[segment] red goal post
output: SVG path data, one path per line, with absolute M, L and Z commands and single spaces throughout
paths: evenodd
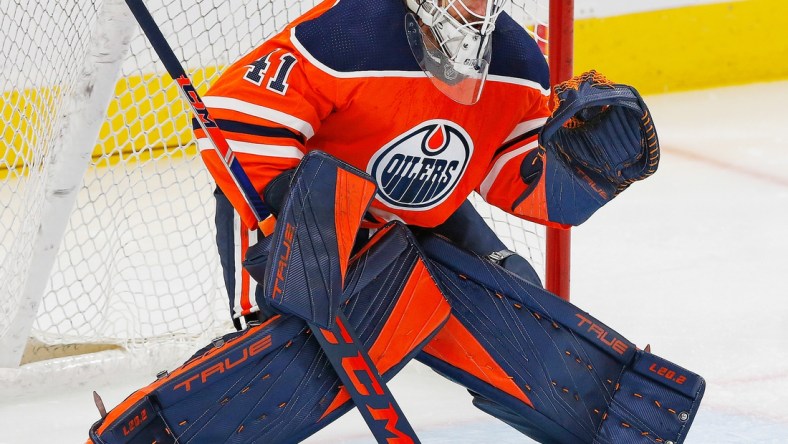
M 572 77 L 573 73 L 574 23 L 574 0 L 550 0 L 548 49 L 548 63 L 550 67 L 550 77 L 551 85 L 555 85 Z M 551 292 L 565 299 L 569 300 L 570 290 L 570 273 L 571 231 L 553 228 L 547 228 L 546 234 L 545 283 L 545 288 Z

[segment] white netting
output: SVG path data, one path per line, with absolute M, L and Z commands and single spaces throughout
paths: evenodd
M 59 354 L 74 354 L 89 350 L 84 343 L 139 351 L 143 359 L 150 359 L 150 344 L 195 343 L 231 328 L 214 239 L 212 182 L 192 146 L 189 116 L 172 84 L 163 80 L 163 69 L 145 37 L 135 30 L 99 139 L 84 143 L 96 146 L 49 276 L 30 269 L 39 225 L 63 223 L 41 219 L 51 161 L 61 148 L 63 121 L 68 117 L 63 110 L 82 74 L 88 47 L 102 9 L 102 0 L 9 0 L 0 11 L 0 60 L 4 60 L 0 73 L 0 180 L 0 338 L 8 335 L 11 321 L 17 316 L 27 279 L 48 281 L 33 324 L 31 345 L 24 361 L 38 361 Z M 199 91 L 203 92 L 222 68 L 311 7 L 315 1 L 148 0 L 147 4 L 171 46 L 190 72 Z M 532 260 L 543 277 L 544 232 L 499 211 L 479 206 L 499 234 L 519 252 Z M 522 11 L 534 12 L 544 22 L 547 0 L 514 0 L 508 12 L 528 26 L 535 24 Z M 183 356 L 167 356 L 177 363 Z
M 98 11 L 88 3 L 77 9 L 75 2 L 63 2 L 45 7 L 44 3 L 29 4 L 16 1 L 3 6 L 4 11 L 0 16 L 0 28 L 4 34 L 1 59 L 4 60 L 0 81 L 2 122 L 0 127 L 3 143 L 0 147 L 0 176 L 3 180 L 0 194 L 3 210 L 0 220 L 0 258 L 0 338 L 8 333 L 8 320 L 16 314 L 29 272 L 33 244 L 44 204 L 45 179 L 49 173 L 49 160 L 55 151 L 53 146 L 58 134 L 64 99 L 69 96 L 83 63 L 89 33 Z M 64 24 L 64 17 L 69 17 L 68 22 Z
M 477 210 L 493 228 L 496 233 L 507 245 L 511 249 L 528 259 L 536 270 L 543 282 L 545 281 L 545 262 L 546 242 L 545 227 L 522 220 L 484 202 L 480 196 L 473 194 L 471 199 Z M 547 34 L 549 19 L 549 0 L 510 0 L 504 7 L 505 12 L 523 26 L 536 40 L 543 52 L 547 51 Z

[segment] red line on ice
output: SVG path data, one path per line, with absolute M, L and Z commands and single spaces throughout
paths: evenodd
M 716 159 L 712 157 L 673 147 L 662 147 L 662 151 L 688 159 L 695 161 L 708 164 L 722 169 L 740 174 L 769 183 L 775 185 L 788 187 L 788 178 L 769 174 L 756 170 L 739 166 Z

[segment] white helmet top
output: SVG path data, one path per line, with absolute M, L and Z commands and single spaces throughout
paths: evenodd
M 489 67 L 491 48 L 491 36 L 495 26 L 495 22 L 507 0 L 406 0 L 408 8 L 420 19 L 420 24 L 410 13 L 406 21 L 406 28 L 411 47 L 423 70 L 431 77 L 438 88 L 451 98 L 460 103 L 471 104 L 477 102 Z M 421 23 L 429 29 L 429 34 L 425 34 L 421 28 Z

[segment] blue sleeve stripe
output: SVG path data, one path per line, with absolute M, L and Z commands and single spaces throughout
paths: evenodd
M 512 147 L 539 134 L 542 128 L 541 126 L 538 128 L 536 128 L 512 139 L 505 143 L 495 151 L 493 158 L 494 159 L 508 150 Z
M 220 129 L 225 132 L 230 132 L 257 136 L 277 138 L 286 138 L 295 140 L 302 144 L 306 142 L 305 136 L 286 128 L 280 128 L 251 124 L 232 120 L 220 119 L 214 119 Z M 196 119 L 192 119 L 192 125 L 194 129 L 199 128 L 199 124 Z

